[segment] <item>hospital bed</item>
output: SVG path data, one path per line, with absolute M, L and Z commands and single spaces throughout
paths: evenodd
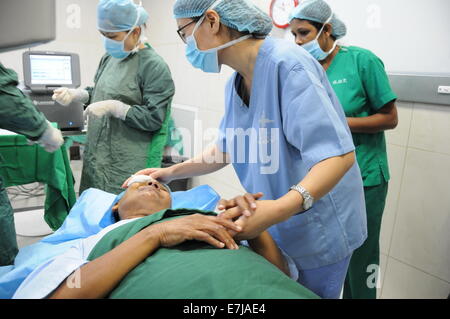
M 244 262 L 235 264 L 235 270 L 228 272 L 228 279 L 214 271 L 227 265 L 219 261 L 223 254 L 233 254 L 232 250 L 220 252 L 216 250 L 220 254 L 213 258 L 199 257 L 194 260 L 195 266 L 186 268 L 192 269 L 198 269 L 203 265 L 208 271 L 188 277 L 192 280 L 197 280 L 195 287 L 202 284 L 202 288 L 196 290 L 186 285 L 186 280 L 177 280 L 171 285 L 178 289 L 169 289 L 167 280 L 172 279 L 174 275 L 182 272 L 172 272 L 170 276 L 162 277 L 155 271 L 145 272 L 144 277 L 155 276 L 151 281 L 153 286 L 160 279 L 159 289 L 145 289 L 146 294 L 133 294 L 134 286 L 122 285 L 125 280 L 113 291 L 120 298 L 144 298 L 143 295 L 159 299 L 164 298 L 195 298 L 199 296 L 206 298 L 215 298 L 206 296 L 236 296 L 235 292 L 244 299 L 254 298 L 256 292 L 275 298 L 303 299 L 316 298 L 314 294 L 294 281 L 298 278 L 298 273 L 292 260 L 285 254 L 291 274 L 291 279 L 284 274 L 277 268 L 259 255 L 255 254 Z M 54 258 L 65 253 L 72 247 L 78 244 L 84 239 L 96 234 L 116 222 L 112 210 L 113 205 L 120 199 L 123 193 L 118 196 L 95 189 L 89 189 L 83 193 L 70 212 L 60 229 L 35 244 L 21 249 L 13 266 L 0 267 L 0 298 L 18 298 L 15 294 L 19 287 L 23 290 L 21 284 L 29 281 L 31 277 L 36 278 L 34 270 L 51 263 Z M 212 188 L 206 185 L 202 185 L 188 191 L 172 192 L 172 210 L 183 208 L 206 211 L 214 211 L 220 197 Z M 34 283 L 31 293 L 39 295 L 39 290 L 48 291 L 47 282 L 38 278 L 39 284 Z M 199 242 L 204 247 L 194 251 L 201 254 L 209 249 Z M 178 262 L 181 269 L 186 269 L 184 260 Z M 167 271 L 167 267 L 156 267 L 161 271 Z M 245 254 L 244 250 L 249 248 L 245 247 L 238 250 Z M 170 259 L 172 266 L 176 264 L 174 259 Z M 133 282 L 136 278 L 132 276 L 128 282 Z M 184 256 L 193 256 L 192 252 Z M 247 276 L 254 278 L 247 281 Z M 56 289 L 57 285 L 48 290 Z M 152 254 L 151 260 L 155 260 Z M 185 251 L 186 247 L 180 249 Z M 130 274 L 125 278 L 129 279 Z

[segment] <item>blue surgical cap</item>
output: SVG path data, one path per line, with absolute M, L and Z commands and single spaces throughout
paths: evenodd
M 301 20 L 305 20 L 312 21 L 323 24 L 328 21 L 328 20 L 332 14 L 334 15 L 329 23 L 332 25 L 332 34 L 337 40 L 345 36 L 347 32 L 346 26 L 333 12 L 331 8 L 325 1 L 321 0 L 308 0 L 299 4 L 292 12 L 289 19 L 291 21 L 296 18 Z
M 97 7 L 97 16 L 98 30 L 105 32 L 117 32 L 130 30 L 135 26 L 142 26 L 148 19 L 148 12 L 141 6 L 136 4 L 131 0 L 101 0 Z
M 271 32 L 273 26 L 270 17 L 263 11 L 247 0 L 223 0 L 213 8 L 219 15 L 223 24 L 230 28 L 246 33 L 265 36 Z M 213 0 L 177 0 L 174 5 L 173 11 L 175 19 L 188 18 L 194 18 L 203 16 L 206 11 L 217 1 Z

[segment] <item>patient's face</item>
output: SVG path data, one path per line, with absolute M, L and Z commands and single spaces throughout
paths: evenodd
M 119 212 L 120 219 L 126 219 L 138 217 L 142 217 L 150 215 L 171 207 L 171 196 L 169 190 L 162 184 L 154 180 L 144 182 L 134 183 L 129 186 L 124 196 L 113 209 Z

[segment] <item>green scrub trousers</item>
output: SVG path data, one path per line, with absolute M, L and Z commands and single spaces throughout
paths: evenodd
M 0 240 L 0 266 L 4 266 L 13 264 L 14 259 L 18 252 L 18 248 L 16 238 L 15 227 L 14 223 L 13 210 L 10 204 L 6 190 L 4 186 L 2 177 L 0 175 L 0 229 L 1 233 Z
M 351 259 L 344 285 L 344 290 L 343 299 L 376 299 L 377 280 L 380 275 L 379 257 L 380 253 L 379 242 L 382 219 L 388 188 L 388 183 L 384 181 L 381 185 L 370 187 L 364 187 L 364 191 L 366 203 L 367 220 L 368 230 L 368 237 L 364 244 L 359 249 L 355 250 Z
M 16 72 L 5 67 L 0 62 L 0 128 L 15 132 L 26 136 L 32 140 L 36 140 L 43 134 L 47 127 L 46 118 L 41 112 L 37 111 L 32 102 L 17 88 L 18 84 L 18 78 Z M 18 252 L 14 225 L 13 212 L 6 192 L 4 180 L 2 179 L 0 173 L 0 266 L 12 264 L 17 253 Z M 0 164 L 5 163 L 5 159 L 0 151 Z

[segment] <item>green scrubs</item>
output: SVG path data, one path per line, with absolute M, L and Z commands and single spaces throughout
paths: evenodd
M 37 110 L 31 101 L 17 88 L 18 82 L 17 74 L 13 70 L 7 69 L 0 63 L 0 128 L 9 130 L 24 135 L 31 140 L 37 140 L 44 132 L 48 125 L 45 116 Z M 3 181 L 0 175 L 0 266 L 12 264 L 18 251 L 14 223 L 13 211 L 9 201 Z M 0 162 L 4 161 L 0 153 Z
M 369 299 L 376 298 L 376 285 L 367 284 L 368 277 L 373 276 L 373 265 L 379 265 L 379 240 L 381 223 L 387 192 L 388 182 L 390 178 L 387 157 L 385 137 L 384 131 L 376 134 L 352 133 L 356 150 L 357 161 L 360 167 L 364 185 L 368 226 L 368 238 L 364 244 L 354 252 L 350 264 L 344 288 L 344 298 L 364 298 Z M 382 61 L 370 51 L 356 47 L 342 47 L 333 60 L 327 72 L 328 77 L 343 107 L 347 117 L 367 117 L 377 113 L 384 106 L 397 98 L 391 87 Z
M 110 294 L 108 298 L 131 299 L 319 299 L 315 294 L 287 276 L 261 256 L 255 253 L 246 247 L 240 246 L 239 250 L 218 249 L 203 242 L 195 241 L 188 241 L 174 247 L 168 248 L 160 248 L 127 274 Z M 148 226 L 159 222 L 194 214 L 215 215 L 215 213 L 184 209 L 172 210 L 168 209 L 121 226 L 106 234 L 96 245 L 88 256 L 88 260 L 91 261 L 107 253 Z
M 160 167 L 164 148 L 167 138 L 171 104 L 175 89 L 169 68 L 160 56 L 148 45 L 144 48 L 122 60 L 115 59 L 108 55 L 104 56 L 101 61 L 94 81 L 96 86 L 88 89 L 90 100 L 88 104 L 108 100 L 118 100 L 131 106 L 124 121 L 107 115 L 101 118 L 90 118 L 88 123 L 87 144 L 85 150 L 80 190 L 80 194 L 85 190 L 92 187 L 116 194 L 122 192 L 121 185 L 130 175 L 146 167 Z
M 76 201 L 76 194 L 74 188 L 74 180 L 66 148 L 63 147 L 52 153 L 47 152 L 41 147 L 37 145 L 28 145 L 27 139 L 21 135 L 11 135 L 7 136 L 0 136 L 0 153 L 4 160 L 0 165 L 0 174 L 3 178 L 3 183 L 4 187 L 27 184 L 35 182 L 40 182 L 45 184 L 45 201 L 44 206 L 45 210 L 44 219 L 51 229 L 55 231 L 63 224 L 70 210 Z M 30 163 L 36 163 L 31 166 Z

